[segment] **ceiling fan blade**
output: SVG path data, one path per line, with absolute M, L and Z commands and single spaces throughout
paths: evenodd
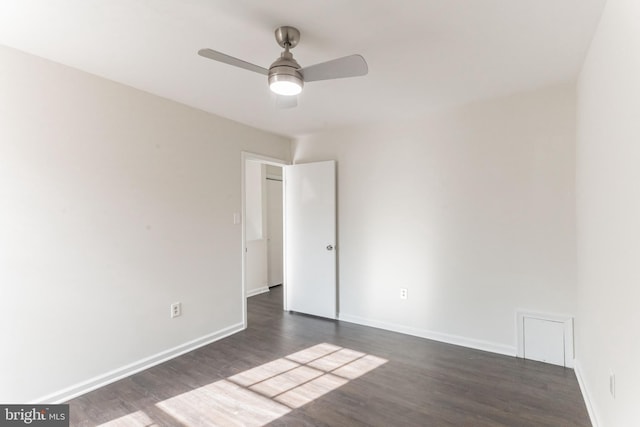
M 368 74 L 368 66 L 364 58 L 360 55 L 355 54 L 306 67 L 300 70 L 303 76 L 305 82 L 351 77 L 362 76 Z
M 275 103 L 276 107 L 282 109 L 286 109 L 293 108 L 297 106 L 297 95 L 289 96 L 280 95 L 276 95 Z
M 198 50 L 198 54 L 206 58 L 221 62 L 261 74 L 268 75 L 268 69 L 247 62 L 225 54 L 211 49 L 206 48 Z

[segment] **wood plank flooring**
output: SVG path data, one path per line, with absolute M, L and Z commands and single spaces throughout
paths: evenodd
M 282 312 L 282 287 L 276 287 L 270 292 L 250 298 L 248 304 L 248 329 L 242 332 L 70 401 L 71 426 L 263 426 L 507 426 L 512 427 L 569 426 L 591 426 L 573 370 L 455 346 L 357 325 Z

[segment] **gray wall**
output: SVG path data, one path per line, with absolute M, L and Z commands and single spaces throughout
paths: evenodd
M 0 312 L 0 336 L 4 337 L 0 359 L 0 401 L 8 403 L 58 399 L 220 336 L 242 328 L 241 225 L 233 225 L 233 214 L 241 212 L 241 149 L 289 160 L 290 141 L 106 80 L 0 46 L 0 285 L 4 308 Z M 172 320 L 169 316 L 169 305 L 181 300 L 184 315 Z
M 509 354 L 516 354 L 515 309 L 574 315 L 576 276 L 575 242 L 575 93 L 573 85 L 563 85 L 503 98 L 481 102 L 439 114 L 306 137 L 295 140 L 294 161 L 298 163 L 336 158 L 338 164 L 339 260 L 340 318 L 418 335 Z M 408 288 L 408 300 L 400 300 L 400 288 Z

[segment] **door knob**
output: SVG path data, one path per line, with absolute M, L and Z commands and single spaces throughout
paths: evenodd
M 332 251 L 334 248 L 331 244 L 329 246 L 328 244 L 326 248 L 328 251 Z

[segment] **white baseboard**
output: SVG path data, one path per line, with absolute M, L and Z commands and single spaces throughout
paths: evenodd
M 262 286 L 264 287 L 257 288 L 250 291 L 247 291 L 246 296 L 247 298 L 250 297 L 264 293 L 269 292 L 269 287 L 267 286 Z
M 340 314 L 338 318 L 342 321 L 358 324 L 405 334 L 446 343 L 475 349 L 515 357 L 516 355 L 516 350 L 515 346 L 511 346 L 480 340 L 425 330 L 396 324 L 388 323 L 346 314 Z
M 42 397 L 32 402 L 34 404 L 42 404 L 46 403 L 53 404 L 62 403 L 79 396 L 159 364 L 236 333 L 244 329 L 244 325 L 239 323 L 172 348 L 108 372 Z
M 574 371 L 586 406 L 591 423 L 593 427 L 599 427 L 598 419 L 596 415 L 595 410 L 591 402 L 590 396 L 587 389 L 586 384 L 583 378 L 582 371 L 580 363 L 578 359 L 574 359 Z

